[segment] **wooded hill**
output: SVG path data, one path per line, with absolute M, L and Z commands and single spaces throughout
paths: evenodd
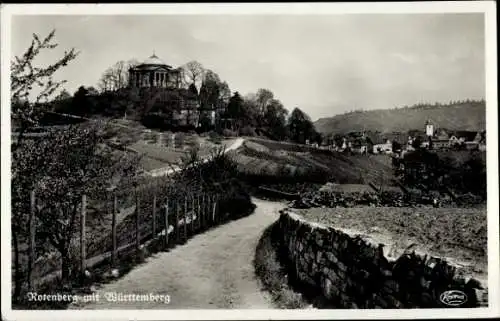
M 327 118 L 321 118 L 314 123 L 317 131 L 324 134 L 344 134 L 349 132 L 366 130 L 367 131 L 379 131 L 383 133 L 396 132 L 407 132 L 408 130 L 419 129 L 424 130 L 425 122 L 429 119 L 439 128 L 445 128 L 449 130 L 462 130 L 477 131 L 486 129 L 485 100 L 471 101 L 451 103 L 446 105 L 440 104 L 420 104 L 415 106 L 392 109 L 365 111 L 355 111 Z

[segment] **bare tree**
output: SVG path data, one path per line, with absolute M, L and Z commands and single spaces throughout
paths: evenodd
M 188 82 L 190 84 L 196 84 L 203 79 L 205 72 L 205 70 L 202 64 L 196 61 L 190 61 L 181 67 L 183 73 L 184 81 Z
M 105 70 L 99 81 L 98 86 L 101 91 L 113 91 L 121 89 L 127 87 L 129 82 L 129 69 L 132 67 L 137 65 L 139 63 L 134 59 L 126 61 L 118 61 L 112 66 Z

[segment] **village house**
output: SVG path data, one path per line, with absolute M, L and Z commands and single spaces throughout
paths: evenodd
M 468 143 L 472 142 L 476 139 L 477 135 L 477 132 L 471 131 L 456 131 L 451 133 L 449 140 L 449 144 L 451 148 L 458 148 L 463 147 L 465 148 Z
M 446 149 L 450 147 L 450 139 L 449 135 L 446 130 L 442 129 L 437 129 L 434 134 L 432 138 L 432 148 L 435 149 Z
M 354 133 L 350 133 L 349 135 L 343 137 L 340 146 L 337 146 L 337 150 L 341 152 L 348 150 L 353 153 L 360 154 L 368 153 L 367 152 L 367 148 L 366 143 L 364 139 L 365 138 Z
M 460 148 L 471 149 L 469 150 L 476 149 L 485 150 L 485 131 L 480 132 L 470 131 L 448 131 L 441 128 L 435 129 L 433 123 L 428 120 L 426 123 L 426 129 L 427 139 L 422 143 L 421 147 L 425 148 L 440 149 Z
M 384 153 L 387 154 L 392 153 L 392 143 L 389 139 L 385 138 L 374 138 L 373 145 L 373 153 L 376 154 L 380 154 Z
M 466 150 L 467 149 L 471 150 L 475 149 L 478 149 L 484 151 L 486 150 L 486 131 L 478 131 L 475 136 L 473 140 L 469 141 L 465 141 Z
M 441 149 L 457 148 L 486 150 L 486 138 L 485 131 L 480 132 L 464 131 L 448 131 L 441 128 L 435 129 L 433 124 L 427 120 L 425 130 L 411 130 L 406 133 L 396 132 L 389 133 L 371 132 L 353 132 L 341 137 L 337 135 L 328 137 L 324 143 L 323 148 L 341 152 L 349 149 L 352 153 L 361 154 L 371 153 L 376 154 L 398 154 L 402 156 L 408 152 L 415 150 L 414 145 L 415 140 L 420 139 L 420 148 L 429 148 L 432 142 L 432 149 Z M 393 150 L 394 146 L 399 146 L 398 150 Z

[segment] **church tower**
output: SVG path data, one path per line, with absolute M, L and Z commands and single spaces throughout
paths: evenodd
M 427 119 L 426 124 L 426 134 L 428 137 L 432 137 L 434 134 L 434 126 L 429 119 L 428 121 Z

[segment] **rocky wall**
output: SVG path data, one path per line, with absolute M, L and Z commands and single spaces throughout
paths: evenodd
M 460 278 L 455 275 L 456 269 L 445 261 L 435 257 L 419 256 L 413 252 L 405 253 L 395 260 L 388 260 L 384 255 L 383 244 L 372 244 L 358 236 L 352 236 L 328 226 L 308 221 L 288 209 L 282 211 L 279 220 L 279 231 L 282 238 L 282 245 L 291 266 L 290 277 L 309 288 L 316 289 L 335 308 L 452 308 L 456 307 L 465 308 L 487 306 L 487 292 L 477 280 Z

